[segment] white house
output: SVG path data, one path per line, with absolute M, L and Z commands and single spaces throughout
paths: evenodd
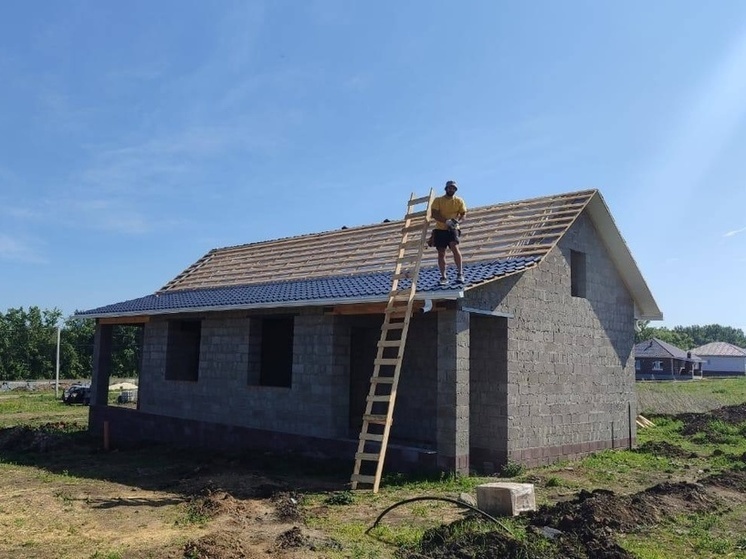
M 735 376 L 746 375 L 746 350 L 732 344 L 724 342 L 712 342 L 690 350 L 702 359 L 702 370 L 703 376 Z

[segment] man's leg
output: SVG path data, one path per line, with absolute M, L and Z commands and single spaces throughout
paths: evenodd
M 449 245 L 453 254 L 454 259 L 454 263 L 457 269 L 458 276 L 462 276 L 463 272 L 462 257 L 458 243 L 452 242 Z
M 441 278 L 446 278 L 446 270 L 445 251 L 445 247 L 442 248 L 437 248 L 438 254 L 438 265 L 440 272 Z

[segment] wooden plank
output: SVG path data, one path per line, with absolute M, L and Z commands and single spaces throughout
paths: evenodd
M 402 344 L 401 340 L 379 340 L 377 344 L 379 348 L 380 347 L 398 347 L 402 345 Z
M 377 424 L 386 424 L 388 421 L 388 416 L 379 414 L 363 414 L 363 421 L 368 423 Z
M 427 213 L 426 209 L 421 211 L 417 211 L 410 213 L 408 213 L 405 217 L 405 221 L 408 220 L 412 220 L 427 217 Z
M 357 315 L 380 314 L 385 314 L 386 303 L 359 303 L 361 304 L 339 305 L 334 306 L 330 312 L 324 313 L 331 315 Z M 420 307 L 424 306 L 424 302 L 415 302 L 419 303 Z
M 393 258 L 397 235 L 405 222 L 400 220 L 386 223 L 234 247 L 212 251 L 167 284 L 163 290 L 257 283 L 264 281 L 275 281 L 279 277 L 290 280 L 379 271 L 385 271 Z M 462 251 L 467 262 L 474 261 L 473 251 L 479 248 L 478 257 L 490 258 L 505 257 L 504 253 L 490 254 L 480 245 L 481 239 L 490 238 L 495 242 L 495 236 L 520 242 L 526 239 L 515 236 L 521 231 L 541 231 L 543 235 L 548 225 L 555 225 L 559 228 L 549 234 L 559 236 L 567 229 L 563 227 L 574 221 L 596 191 L 585 191 L 571 194 L 478 208 L 469 212 Z M 425 254 L 422 262 L 434 263 L 436 257 Z M 382 246 L 384 250 L 370 250 L 375 245 Z
M 375 483 L 375 476 L 364 475 L 360 474 L 353 474 L 351 477 L 352 482 L 371 484 Z
M 357 460 L 372 461 L 376 461 L 380 458 L 380 454 L 378 453 L 363 452 L 359 452 L 355 454 L 355 459 Z
M 413 206 L 421 204 L 427 202 L 429 202 L 431 197 L 429 196 L 424 196 L 422 197 L 410 199 L 408 204 L 410 207 Z
M 397 358 L 378 358 L 374 360 L 374 365 L 383 366 L 394 366 L 398 365 L 400 360 Z

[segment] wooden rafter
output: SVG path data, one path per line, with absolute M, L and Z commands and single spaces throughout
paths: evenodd
M 164 286 L 161 291 L 166 291 L 263 283 L 391 271 L 391 263 L 395 260 L 404 221 L 390 222 L 212 250 Z M 597 192 L 593 190 L 579 192 L 469 209 L 465 223 L 461 249 L 466 263 L 490 261 L 508 257 L 543 256 L 552 249 Z M 436 266 L 437 252 L 428 248 L 422 258 L 422 267 Z

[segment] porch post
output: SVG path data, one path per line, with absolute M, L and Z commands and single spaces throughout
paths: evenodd
M 437 320 L 437 412 L 436 423 L 437 463 L 442 470 L 468 475 L 469 471 L 469 316 L 468 312 L 457 310 L 438 311 Z
M 112 349 L 113 325 L 103 325 L 97 322 L 94 339 L 93 370 L 91 389 L 91 406 L 99 405 L 105 407 L 108 403 L 108 390 L 112 359 Z

